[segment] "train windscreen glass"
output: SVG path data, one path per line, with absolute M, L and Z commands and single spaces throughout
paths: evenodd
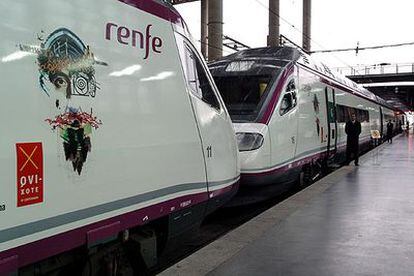
M 233 120 L 234 121 L 254 121 L 257 117 L 263 103 L 267 96 L 273 80 L 275 80 L 280 73 L 282 67 L 288 63 L 282 61 L 268 60 L 240 60 L 212 65 L 210 69 L 220 93 Z

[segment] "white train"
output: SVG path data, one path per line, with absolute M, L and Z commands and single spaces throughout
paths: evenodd
M 395 111 L 386 102 L 350 80 L 335 74 L 325 65 L 314 61 L 307 55 L 292 47 L 276 47 L 245 50 L 228 56 L 209 64 L 210 69 L 224 101 L 234 122 L 240 153 L 242 174 L 241 187 L 252 186 L 264 186 L 276 188 L 299 179 L 314 177 L 319 168 L 323 168 L 327 163 L 340 162 L 346 149 L 345 124 L 351 113 L 355 113 L 362 126 L 362 132 L 360 136 L 360 149 L 369 146 L 371 141 L 371 131 L 377 130 L 383 133 L 385 123 L 390 119 L 396 120 Z
M 124 249 L 129 246 L 147 253 L 134 255 L 148 266 L 153 265 L 162 248 L 174 237 L 198 225 L 205 216 L 226 202 L 237 190 L 240 173 L 237 145 L 231 120 L 205 63 L 191 41 L 185 24 L 179 14 L 164 1 L 104 0 L 45 0 L 41 1 L 3 0 L 0 4 L 0 31 L 2 38 L 0 49 L 0 72 L 2 85 L 0 151 L 0 275 L 15 273 L 43 275 L 58 270 L 75 269 L 73 274 L 101 275 L 110 267 L 109 275 L 116 275 L 124 265 Z

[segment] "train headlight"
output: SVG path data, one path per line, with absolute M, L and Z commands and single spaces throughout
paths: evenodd
M 262 135 L 258 133 L 236 133 L 236 136 L 238 144 L 239 151 L 249 151 L 257 149 L 261 147 L 263 143 L 264 139 Z

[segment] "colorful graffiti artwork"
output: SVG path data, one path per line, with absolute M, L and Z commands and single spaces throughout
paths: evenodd
M 319 102 L 318 98 L 316 94 L 314 94 L 313 105 L 315 113 L 315 114 L 319 114 Z
M 46 39 L 43 39 L 43 33 L 37 37 L 41 42 L 40 47 L 19 45 L 21 50 L 26 50 L 35 51 L 37 55 L 37 62 L 39 70 L 39 84 L 43 92 L 50 97 L 56 97 L 55 104 L 57 113 L 55 113 L 54 118 L 47 118 L 45 121 L 50 124 L 53 130 L 58 132 L 59 136 L 63 141 L 64 152 L 66 161 L 70 161 L 74 171 L 80 175 L 88 155 L 91 151 L 91 133 L 102 125 L 102 121 L 95 116 L 92 111 L 92 106 L 85 107 L 84 103 L 81 105 L 79 101 L 75 101 L 73 97 L 83 97 L 96 98 L 97 90 L 101 88 L 95 79 L 95 65 L 107 65 L 106 63 L 96 59 L 89 46 L 84 44 L 80 38 L 67 28 L 59 28 L 51 33 Z M 90 113 L 83 111 L 82 105 L 86 111 L 90 109 Z
M 63 89 L 66 94 L 66 98 L 70 99 L 72 95 L 81 96 L 88 96 L 95 97 L 96 91 L 99 87 L 95 79 L 95 71 L 94 64 L 107 65 L 106 63 L 97 61 L 89 46 L 87 46 L 71 31 L 65 28 L 61 28 L 51 33 L 41 44 L 37 59 L 40 73 L 39 81 L 42 89 L 46 94 L 51 95 L 45 83 L 47 79 L 53 84 L 56 89 Z
M 73 168 L 80 175 L 82 171 L 83 165 L 86 161 L 88 154 L 92 150 L 91 141 L 92 129 L 98 129 L 102 123 L 100 120 L 93 116 L 92 111 L 89 113 L 84 112 L 80 109 L 69 108 L 68 111 L 55 117 L 54 119 L 45 119 L 53 128 L 58 130 L 60 136 L 63 140 L 64 151 L 66 160 L 72 162 Z
M 315 114 L 315 119 L 316 129 L 318 137 L 320 136 L 320 121 L 318 116 L 319 112 L 319 102 L 318 98 L 316 94 L 314 94 L 313 103 L 314 110 Z

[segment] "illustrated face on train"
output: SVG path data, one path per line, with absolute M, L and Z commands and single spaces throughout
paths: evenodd
M 39 84 L 43 92 L 51 99 L 54 105 L 50 115 L 45 120 L 60 137 L 63 141 L 63 147 L 65 159 L 72 163 L 72 169 L 80 175 L 87 158 L 88 154 L 91 150 L 91 138 L 92 130 L 98 128 L 102 123 L 98 117 L 93 114 L 93 104 L 96 93 L 99 88 L 98 84 L 95 79 L 95 65 L 107 65 L 106 63 L 95 60 L 94 55 L 89 46 L 85 45 L 80 38 L 71 31 L 65 28 L 58 28 L 45 38 L 42 31 L 37 40 L 41 41 L 40 47 L 34 48 L 30 46 L 20 45 L 21 50 L 26 51 L 36 51 L 37 57 L 37 63 L 39 67 Z
M 268 59 L 248 59 L 233 60 L 218 62 L 209 66 L 221 95 L 233 120 L 241 122 L 254 122 L 257 117 L 264 102 L 268 95 L 273 83 L 281 72 L 283 68 L 288 62 Z

